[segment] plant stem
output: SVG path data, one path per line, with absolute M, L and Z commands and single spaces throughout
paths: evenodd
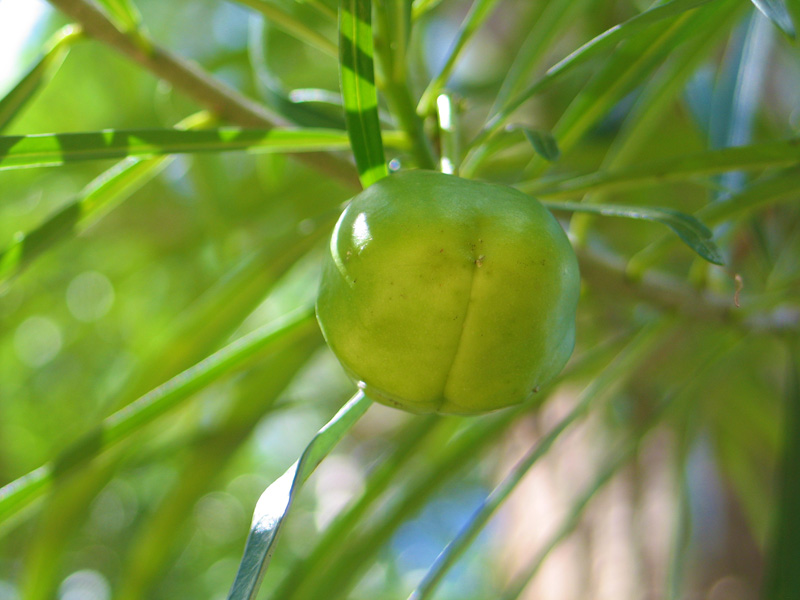
M 416 113 L 416 106 L 411 95 L 406 76 L 406 50 L 408 30 L 400 24 L 405 23 L 407 15 L 400 14 L 402 7 L 395 2 L 379 2 L 375 8 L 374 25 L 378 33 L 375 43 L 375 56 L 382 76 L 381 89 L 400 128 L 408 135 L 411 145 L 411 151 L 419 167 L 426 169 L 436 169 L 437 160 L 432 145 L 425 133 L 423 119 Z
M 248 98 L 217 80 L 195 63 L 191 62 L 160 47 L 148 39 L 144 41 L 118 30 L 108 16 L 89 0 L 49 0 L 51 4 L 79 23 L 88 35 L 114 48 L 211 110 L 221 118 L 245 127 L 257 127 L 288 126 L 292 124 L 262 105 Z M 296 156 L 309 166 L 353 188 L 359 188 L 358 180 L 351 164 L 332 155 L 315 153 Z
M 411 144 L 411 150 L 420 168 L 429 169 L 435 169 L 437 161 L 431 143 L 425 133 L 422 119 L 417 115 L 410 91 L 406 83 L 387 79 L 383 90 L 388 102 L 401 130 L 405 131 Z
M 752 332 L 785 333 L 797 333 L 800 329 L 800 307 L 795 306 L 757 313 L 749 313 L 736 307 L 732 296 L 728 298 L 720 295 L 701 291 L 687 285 L 679 279 L 660 273 L 648 272 L 639 281 L 634 281 L 627 275 L 625 260 L 614 255 L 584 248 L 577 248 L 582 279 L 600 293 L 621 297 L 637 298 L 663 310 L 672 311 L 699 321 L 737 327 Z

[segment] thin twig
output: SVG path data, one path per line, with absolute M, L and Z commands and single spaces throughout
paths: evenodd
M 677 278 L 662 273 L 648 272 L 640 280 L 632 280 L 625 272 L 625 260 L 613 254 L 579 247 L 576 251 L 579 259 L 582 279 L 601 293 L 639 299 L 663 310 L 672 311 L 687 317 L 701 321 L 736 326 L 752 332 L 775 333 L 795 333 L 800 331 L 800 306 L 779 307 L 774 310 L 755 313 L 736 307 L 732 293 L 729 298 L 717 293 L 695 289 Z

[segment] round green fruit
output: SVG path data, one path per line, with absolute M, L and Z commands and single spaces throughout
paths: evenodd
M 521 403 L 562 370 L 573 349 L 580 275 L 575 254 L 559 223 L 537 200 L 506 186 L 476 182 L 436 172 L 407 170 L 384 178 L 353 198 L 337 222 L 326 254 L 316 311 L 324 337 L 342 365 L 371 399 L 416 413 L 478 414 Z

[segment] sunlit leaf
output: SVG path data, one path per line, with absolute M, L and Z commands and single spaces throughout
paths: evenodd
M 224 469 L 247 442 L 265 414 L 271 410 L 281 394 L 322 340 L 317 327 L 305 327 L 301 336 L 279 352 L 273 353 L 251 370 L 237 386 L 238 391 L 226 416 L 213 426 L 205 429 L 194 441 L 191 454 L 181 468 L 179 476 L 158 506 L 149 513 L 131 544 L 127 557 L 123 562 L 123 573 L 115 595 L 119 600 L 144 598 L 152 595 L 154 584 L 176 550 L 177 541 L 175 534 L 193 514 L 192 508 L 201 496 L 211 490 Z
M 360 390 L 317 434 L 308 445 L 298 461 L 264 491 L 256 506 L 243 557 L 235 580 L 228 596 L 229 600 L 251 600 L 256 597 L 263 576 L 268 566 L 279 531 L 295 497 L 304 483 L 324 458 L 367 410 L 372 403 Z
M 141 25 L 141 15 L 138 9 L 131 0 L 98 0 L 101 5 L 106 9 L 115 21 L 127 31 L 136 31 Z
M 378 111 L 378 103 L 374 77 L 372 28 L 371 23 L 371 0 L 340 0 L 339 15 L 339 40 L 340 82 L 350 143 L 357 165 L 362 185 L 365 188 L 388 174 L 384 153 Z
M 246 151 L 255 153 L 312 152 L 338 150 L 348 148 L 348 137 L 344 131 L 321 129 L 256 129 L 221 128 L 198 131 L 185 131 L 166 129 L 138 130 L 107 130 L 91 132 L 0 137 L 0 170 L 16 168 L 60 165 L 71 162 L 90 160 L 123 158 L 127 156 L 151 157 L 165 154 L 238 151 Z M 390 143 L 398 137 L 390 134 L 386 138 Z
M 791 15 L 788 10 L 784 0 L 751 0 L 758 10 L 763 14 L 777 27 L 791 39 L 795 39 L 796 35 L 796 30 Z
M 72 45 L 84 38 L 80 28 L 73 26 L 66 26 L 54 35 L 48 43 L 49 48 L 39 61 L 33 65 L 17 84 L 0 99 L 0 131 L 7 127 L 12 120 L 19 113 L 41 88 L 49 82 L 58 70 Z

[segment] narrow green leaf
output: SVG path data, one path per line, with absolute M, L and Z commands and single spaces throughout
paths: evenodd
M 75 26 L 69 25 L 58 31 L 47 44 L 49 48 L 41 58 L 5 96 L 0 99 L 0 131 L 7 127 L 14 118 L 34 96 L 36 92 L 49 82 L 58 70 L 72 45 L 84 38 L 81 29 Z
M 130 156 L 152 157 L 166 154 L 241 151 L 256 153 L 311 152 L 338 150 L 348 148 L 348 136 L 342 131 L 326 129 L 244 129 L 231 127 L 197 131 L 187 131 L 166 129 L 108 130 L 93 132 L 30 135 L 26 136 L 0 136 L 0 170 L 19 168 L 62 165 L 69 162 L 104 159 L 115 159 Z M 386 137 L 393 144 L 398 140 L 398 136 L 391 134 Z
M 268 0 L 234 0 L 237 2 L 259 12 L 277 26 L 295 38 L 316 48 L 325 54 L 334 58 L 338 57 L 338 51 L 336 45 L 293 15 Z
M 552 134 L 549 132 L 527 128 L 523 128 L 523 132 L 526 138 L 535 150 L 541 157 L 550 162 L 555 161 L 560 157 L 560 150 L 556 141 Z
M 553 128 L 553 133 L 559 141 L 562 151 L 569 151 L 626 96 L 650 79 L 660 66 L 671 57 L 682 44 L 700 35 L 707 35 L 709 15 L 717 12 L 715 4 L 710 4 L 692 11 L 685 11 L 672 19 L 658 21 L 623 43 L 605 63 L 599 67 L 599 71 L 569 105 Z M 549 167 L 535 156 L 526 170 L 526 175 L 539 174 Z M 739 5 L 738 0 L 728 0 L 720 3 L 725 10 L 732 11 Z
M 791 343 L 787 368 L 787 388 L 785 394 L 785 406 L 783 448 L 777 475 L 777 493 L 771 539 L 769 545 L 764 597 L 768 600 L 779 600 L 792 597 L 800 588 L 800 514 L 797 509 L 800 504 L 800 478 L 796 475 L 800 469 L 800 344 L 796 337 Z
M 40 255 L 67 238 L 78 234 L 96 222 L 122 201 L 159 173 L 171 160 L 170 155 L 147 159 L 130 157 L 113 166 L 92 181 L 70 202 L 34 229 L 26 233 L 18 232 L 9 247 L 0 252 L 0 291 L 6 283 Z M 178 124 L 178 128 L 190 128 L 201 127 L 211 122 L 211 117 L 203 111 L 187 118 Z
M 256 506 L 243 557 L 234 582 L 228 596 L 229 600 L 252 600 L 256 597 L 261 581 L 269 563 L 280 528 L 290 508 L 294 498 L 310 475 L 333 448 L 367 410 L 372 402 L 359 390 L 316 435 L 306 448 L 298 461 L 264 491 Z
M 352 531 L 345 539 L 340 539 L 338 550 L 326 568 L 311 572 L 294 590 L 281 589 L 286 593 L 275 600 L 304 600 L 312 598 L 335 600 L 346 597 L 350 589 L 373 563 L 375 551 L 387 543 L 402 524 L 423 508 L 435 493 L 463 472 L 466 467 L 474 463 L 481 451 L 511 426 L 518 411 L 510 410 L 497 416 L 480 420 L 458 435 L 444 447 L 440 453 L 428 461 L 426 468 L 420 475 L 405 483 L 398 499 L 393 502 L 389 511 L 367 527 Z
M 323 16 L 333 23 L 335 23 L 337 19 L 337 15 L 335 10 L 330 8 L 323 0 L 294 0 L 299 4 L 305 4 L 314 8 Z
M 450 49 L 444 66 L 429 84 L 423 94 L 417 108 L 417 113 L 423 117 L 432 114 L 437 97 L 449 79 L 464 48 L 472 37 L 476 33 L 489 17 L 497 4 L 499 0 L 475 0 L 460 27 L 455 40 Z
M 673 520 L 673 528 L 670 555 L 667 570 L 665 590 L 664 596 L 666 600 L 679 600 L 683 595 L 683 588 L 688 564 L 688 559 L 691 555 L 690 548 L 692 531 L 690 497 L 688 477 L 688 460 L 689 440 L 685 439 L 690 436 L 685 425 L 678 429 L 677 435 L 680 439 L 676 444 L 674 471 L 673 479 L 677 500 Z
M 622 125 L 602 165 L 610 169 L 640 162 L 642 149 L 645 143 L 655 135 L 659 127 L 670 113 L 669 106 L 674 102 L 676 97 L 685 90 L 687 82 L 706 59 L 711 49 L 723 35 L 727 35 L 734 22 L 739 16 L 739 10 L 731 10 L 721 1 L 708 10 L 704 22 L 699 25 L 702 34 L 693 36 L 679 49 L 672 53 L 669 61 L 644 86 L 634 105 Z
M 113 20 L 125 31 L 129 32 L 138 30 L 142 24 L 141 14 L 138 9 L 131 0 L 98 0 L 101 5 L 106 9 Z
M 391 507 L 366 527 L 342 539 L 334 559 L 322 569 L 312 572 L 294 588 L 276 596 L 273 600 L 305 600 L 309 598 L 324 598 L 332 600 L 348 597 L 348 592 L 358 579 L 374 562 L 375 549 L 383 547 L 400 527 L 425 506 L 439 490 L 480 459 L 481 454 L 515 423 L 538 408 L 561 381 L 567 380 L 588 368 L 588 376 L 596 376 L 601 369 L 605 369 L 609 390 L 617 383 L 625 380 L 621 373 L 631 372 L 650 344 L 658 341 L 665 328 L 658 324 L 642 329 L 621 352 L 618 344 L 593 349 L 570 363 L 566 370 L 539 392 L 537 401 L 478 420 L 456 434 L 452 440 L 441 444 L 438 451 L 432 451 L 423 471 L 404 485 L 399 498 L 392 502 Z M 668 325 L 673 321 L 667 319 L 662 321 Z
M 545 75 L 509 101 L 500 111 L 489 120 L 481 133 L 472 144 L 474 146 L 486 139 L 490 134 L 499 129 L 512 113 L 535 94 L 547 88 L 555 81 L 580 65 L 604 52 L 621 41 L 630 37 L 650 25 L 666 19 L 673 18 L 714 0 L 672 0 L 663 4 L 658 5 L 626 21 L 607 30 L 594 38 L 548 69 Z
M 339 11 L 339 45 L 340 81 L 349 137 L 362 185 L 365 188 L 388 174 L 379 122 L 377 93 L 374 80 L 373 47 L 370 0 L 340 0 Z
M 704 10 L 702 15 L 693 19 L 693 34 L 688 35 L 683 45 L 670 52 L 669 60 L 644 82 L 634 105 L 628 114 L 604 159 L 600 170 L 612 170 L 640 162 L 644 144 L 650 140 L 663 122 L 671 113 L 669 106 L 686 87 L 686 83 L 696 71 L 699 65 L 708 60 L 708 54 L 723 35 L 727 35 L 742 11 L 741 7 L 723 2 L 718 2 Z M 579 243 L 583 243 L 594 218 L 586 214 L 574 216 L 570 222 L 570 233 Z M 583 202 L 605 203 L 607 195 L 602 193 L 585 196 Z
M 779 167 L 789 167 L 800 164 L 800 137 L 739 147 L 732 147 L 689 154 L 609 172 L 601 171 L 587 175 L 554 179 L 538 179 L 521 183 L 518 187 L 529 194 L 545 197 L 573 197 L 582 195 L 588 192 L 620 190 L 646 186 L 660 185 L 666 182 L 679 181 L 736 170 L 760 170 Z
M 564 202 L 543 202 L 547 207 L 553 210 L 559 210 L 597 214 L 604 216 L 621 217 L 654 221 L 665 225 L 671 229 L 691 248 L 705 260 L 718 265 L 724 264 L 721 253 L 712 239 L 712 232 L 704 225 L 694 217 L 672 209 L 657 207 L 639 207 L 616 205 Z
M 764 15 L 777 27 L 793 41 L 796 37 L 796 30 L 793 20 L 784 0 L 751 0 L 754 6 Z
M 544 437 L 532 447 L 528 453 L 517 464 L 512 471 L 491 493 L 469 519 L 467 523 L 440 554 L 415 590 L 409 596 L 408 600 L 426 600 L 430 599 L 441 581 L 469 545 L 485 527 L 491 517 L 517 486 L 524 476 L 549 450 L 553 444 L 567 428 L 585 414 L 588 405 L 584 400 L 580 402 Z
M 516 55 L 501 85 L 489 114 L 493 115 L 505 106 L 511 96 L 516 93 L 523 84 L 530 80 L 533 72 L 538 67 L 541 60 L 551 48 L 553 41 L 564 35 L 566 28 L 573 24 L 576 17 L 588 5 L 588 0 L 560 0 L 562 1 L 545 3 L 540 13 L 535 14 L 536 20 L 528 26 L 529 32 Z
M 0 488 L 0 524 L 13 516 L 47 491 L 60 476 L 83 464 L 127 437 L 144 429 L 146 425 L 176 407 L 193 394 L 233 370 L 242 367 L 257 354 L 286 340 L 299 328 L 314 318 L 313 307 L 305 306 L 243 337 L 222 349 L 158 387 L 124 408 L 106 418 L 98 428 L 80 439 L 64 451 L 54 460 L 18 479 Z
M 181 465 L 176 481 L 164 495 L 158 506 L 150 510 L 135 534 L 126 557 L 122 560 L 123 572 L 115 591 L 115 600 L 139 600 L 153 596 L 155 584 L 164 573 L 177 549 L 180 539 L 175 534 L 193 514 L 192 508 L 202 495 L 213 489 L 221 474 L 242 446 L 250 440 L 253 431 L 278 400 L 285 389 L 322 341 L 316 323 L 310 322 L 292 344 L 272 354 L 249 370 L 236 386 L 237 390 L 226 416 L 213 425 L 202 428 L 193 439 L 190 447 L 191 453 Z
M 253 14 L 249 20 L 247 49 L 254 80 L 261 97 L 267 106 L 293 123 L 302 127 L 346 129 L 340 95 L 336 93 L 338 106 L 332 111 L 318 110 L 314 107 L 298 105 L 298 101 L 289 95 L 279 76 L 272 67 L 271 55 L 268 51 L 268 39 L 273 26 L 269 20 Z
M 436 415 L 429 415 L 418 420 L 412 421 L 399 437 L 396 447 L 389 456 L 370 472 L 364 491 L 346 510 L 339 514 L 324 532 L 310 554 L 295 562 L 272 596 L 273 600 L 284 598 L 298 588 L 312 573 L 320 571 L 339 551 L 342 540 L 356 530 L 368 511 L 391 485 L 396 482 L 398 473 L 410 460 L 419 455 L 431 438 L 440 433 L 444 427 L 452 428 L 453 423 Z
M 169 156 L 145 160 L 130 157 L 104 173 L 83 190 L 75 199 L 30 232 L 16 234 L 11 244 L 0 253 L 0 289 L 12 278 L 43 253 L 64 240 L 76 235 L 98 220 L 120 202 L 138 189 L 163 169 L 169 161 Z
M 412 19 L 417 20 L 440 4 L 441 4 L 442 0 L 414 0 L 412 4 Z
M 725 200 L 708 204 L 696 213 L 696 217 L 711 226 L 717 225 L 735 217 L 740 217 L 760 207 L 779 201 L 795 200 L 800 181 L 800 169 L 795 168 L 779 173 L 772 177 L 757 181 L 741 192 Z M 646 269 L 658 262 L 672 245 L 674 237 L 667 235 L 649 245 L 633 256 L 627 265 L 626 272 L 634 279 L 639 279 Z

